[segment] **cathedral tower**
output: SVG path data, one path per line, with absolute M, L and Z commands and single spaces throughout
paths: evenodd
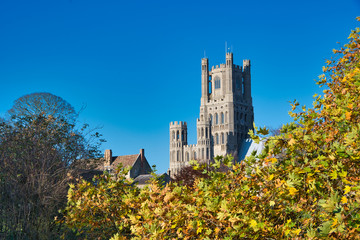
M 170 171 L 178 172 L 181 167 L 187 165 L 189 160 L 194 159 L 201 161 L 208 162 L 218 155 L 232 154 L 236 158 L 241 145 L 248 136 L 248 132 L 253 126 L 254 117 L 251 94 L 251 83 L 250 60 L 243 60 L 243 66 L 234 65 L 233 60 L 233 53 L 227 52 L 225 58 L 225 64 L 215 65 L 209 71 L 209 61 L 206 57 L 201 60 L 201 90 L 200 113 L 197 122 L 197 145 L 187 145 L 186 137 L 187 133 L 186 123 L 179 123 L 175 122 L 170 124 Z M 185 134 L 184 142 L 177 134 L 178 131 L 181 135 L 182 130 Z

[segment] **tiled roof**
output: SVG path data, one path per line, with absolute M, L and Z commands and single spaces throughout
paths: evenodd
M 113 157 L 113 163 L 111 164 L 112 168 L 115 168 L 121 163 L 124 168 L 129 166 L 132 167 L 140 155 L 141 154 L 135 154 L 133 155 L 128 155 Z
M 138 185 L 144 185 L 150 183 L 151 179 L 152 179 L 155 177 L 151 174 L 145 174 L 137 176 L 133 181 L 138 183 Z M 170 180 L 169 176 L 165 173 L 161 174 L 157 174 L 158 177 L 163 178 L 161 179 L 165 182 L 163 183 L 168 183 Z
M 136 181 L 139 185 L 143 185 L 149 183 L 150 181 L 154 176 L 150 174 L 143 174 L 145 175 L 140 175 L 135 178 L 134 181 L 135 183 Z

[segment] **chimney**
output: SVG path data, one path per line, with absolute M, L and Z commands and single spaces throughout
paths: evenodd
M 104 165 L 106 166 L 110 166 L 112 162 L 112 150 L 110 149 L 109 149 L 105 150 L 105 152 L 104 156 L 105 160 Z
M 145 158 L 144 153 L 144 149 L 140 149 L 141 160 L 143 161 Z
M 140 149 L 140 153 L 141 163 L 141 171 L 140 169 L 141 174 L 145 174 L 144 163 L 145 162 L 144 149 Z

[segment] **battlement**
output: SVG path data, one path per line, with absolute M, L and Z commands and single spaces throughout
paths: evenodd
M 226 64 L 220 64 L 220 66 L 218 65 L 213 66 L 212 65 L 211 70 L 220 69 L 226 68 Z M 242 69 L 242 66 L 233 64 L 233 68 L 238 69 Z M 246 66 L 250 65 L 250 60 L 243 60 L 245 61 L 249 61 L 247 62 L 246 63 L 246 65 L 244 62 L 244 66 Z
M 244 59 L 243 62 L 243 67 L 248 66 L 250 66 L 250 60 L 246 59 Z
M 188 144 L 190 145 L 185 145 L 184 148 L 184 150 L 187 150 L 196 148 L 198 146 L 195 144 Z
M 179 121 L 173 121 L 175 122 L 170 122 L 170 127 L 187 127 L 187 123 L 185 121 L 181 121 L 177 122 Z

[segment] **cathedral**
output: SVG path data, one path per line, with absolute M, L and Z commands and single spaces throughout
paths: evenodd
M 209 163 L 215 156 L 220 155 L 232 154 L 239 161 L 240 153 L 242 145 L 246 144 L 248 136 L 248 131 L 253 128 L 254 117 L 251 93 L 251 81 L 250 60 L 243 60 L 243 66 L 233 64 L 233 53 L 227 51 L 226 55 L 225 64 L 213 66 L 209 69 L 209 59 L 204 57 L 201 61 L 201 100 L 199 117 L 197 120 L 197 144 L 192 145 L 188 145 L 187 140 L 187 123 L 180 121 L 170 122 L 170 172 L 172 176 L 176 175 L 182 167 L 187 166 L 190 160 L 197 160 L 202 162 Z

